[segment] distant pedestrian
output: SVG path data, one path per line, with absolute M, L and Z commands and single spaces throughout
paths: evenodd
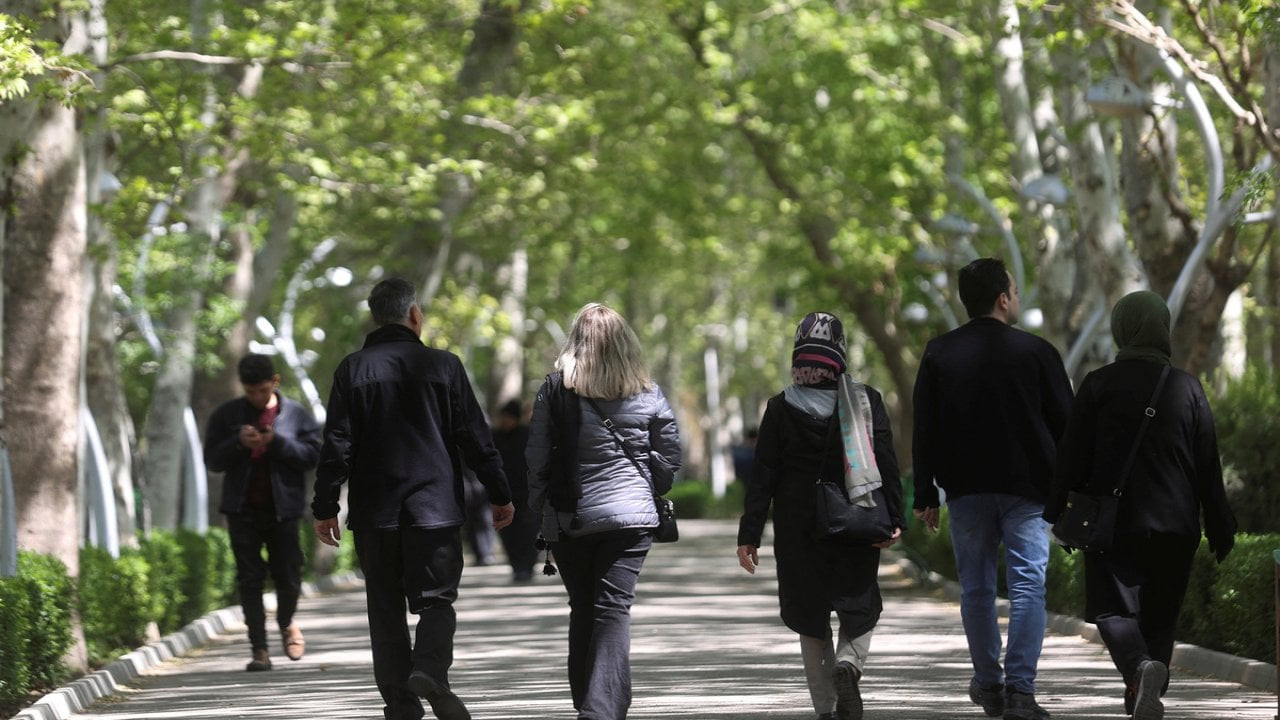
M 464 465 L 463 476 L 465 519 L 463 529 L 465 544 L 471 548 L 475 566 L 487 566 L 495 563 L 495 551 L 498 535 L 493 526 L 493 519 L 488 500 L 488 496 L 484 486 L 473 471 Z
M 735 480 L 741 483 L 745 486 L 749 481 L 752 474 L 755 460 L 755 455 L 759 432 L 758 428 L 753 426 L 746 430 L 742 442 L 732 447 L 731 452 L 734 470 Z
M 515 516 L 511 524 L 501 530 L 500 535 L 513 575 L 514 582 L 527 582 L 532 580 L 537 557 L 535 543 L 542 517 L 528 506 L 528 467 L 525 457 L 529 434 L 529 427 L 524 421 L 524 407 L 519 399 L 512 399 L 503 405 L 496 414 L 493 435 L 494 443 L 500 453 L 515 507 Z
M 303 558 L 298 529 L 299 518 L 305 513 L 306 473 L 316 466 L 321 443 L 320 427 L 308 409 L 278 393 L 280 378 L 268 356 L 250 353 L 238 361 L 238 375 L 245 394 L 218 407 L 207 422 L 203 457 L 209 470 L 224 473 L 220 512 L 225 513 L 236 566 L 236 583 L 253 655 L 245 669 L 264 672 L 272 668 L 265 626 L 263 595 L 266 577 L 270 574 L 277 598 L 276 616 L 286 657 L 296 661 L 304 655 L 305 643 L 301 629 L 292 621 L 300 596 Z M 265 546 L 267 561 L 261 555 Z
M 1119 350 L 1114 362 L 1088 374 L 1079 388 L 1061 444 L 1053 497 L 1043 514 L 1049 522 L 1056 522 L 1072 489 L 1105 495 L 1114 490 L 1162 372 L 1167 374 L 1121 495 L 1112 547 L 1106 553 L 1085 553 L 1086 620 L 1095 623 L 1125 683 L 1124 709 L 1137 720 L 1159 720 L 1164 716 L 1161 698 L 1166 691 L 1177 622 L 1201 536 L 1201 513 L 1210 547 L 1221 562 L 1233 548 L 1236 523 L 1225 492 L 1213 416 L 1200 382 L 1193 376 L 1171 367 L 1170 313 L 1162 297 L 1148 290 L 1128 294 L 1113 307 L 1111 331 Z
M 619 313 L 593 302 L 577 312 L 566 344 L 555 363 L 557 369 L 540 388 L 535 402 L 526 455 L 529 467 L 530 507 L 542 516 L 542 534 L 549 540 L 570 600 L 568 672 L 572 701 L 579 720 L 624 720 L 631 703 L 630 612 L 640 571 L 652 542 L 652 531 L 659 523 L 653 494 L 666 494 L 682 461 L 675 417 L 661 389 L 650 378 L 637 337 Z
M 967 323 L 928 342 L 921 360 L 914 390 L 914 430 L 915 514 L 932 530 L 939 525 L 939 487 L 945 491 L 961 593 L 961 614 L 974 670 L 968 696 L 990 716 L 1014 720 L 1043 720 L 1050 715 L 1035 700 L 1035 679 L 1046 626 L 1045 578 L 1049 554 L 1049 529 L 1041 516 L 1050 490 L 1058 438 L 1065 427 L 1071 400 L 1071 387 L 1058 351 L 1044 339 L 1013 328 L 1020 316 L 1019 290 L 1000 259 L 982 258 L 959 270 L 959 295 L 971 319 Z M 1001 635 L 996 613 L 998 551 L 1003 544 L 1010 607 L 1007 649 L 1001 665 Z
M 334 373 L 313 504 L 316 534 L 322 543 L 339 545 L 339 500 L 342 483 L 349 486 L 348 527 L 353 531 L 356 551 L 364 575 L 375 680 L 385 704 L 384 720 L 418 720 L 425 714 L 419 697 L 426 699 L 440 720 L 470 720 L 469 711 L 449 687 L 456 619 L 454 607 L 464 562 L 459 531 L 464 519 L 462 465 L 472 468 L 488 492 L 495 525 L 500 528 L 510 522 L 513 512 L 499 456 L 460 359 L 451 353 L 422 345 L 423 316 L 411 284 L 397 277 L 377 283 L 367 301 L 378 328 L 367 335 L 363 349 L 346 356 Z M 406 619 L 406 609 L 418 616 L 415 639 L 411 644 Z
M 895 529 L 891 539 L 869 546 L 851 546 L 815 539 L 815 485 L 820 478 L 843 478 L 846 459 L 841 430 L 841 413 L 863 412 L 863 406 L 841 408 L 839 381 L 847 371 L 842 321 L 830 313 L 817 312 L 806 315 L 797 328 L 792 359 L 792 384 L 769 400 L 759 428 L 754 471 L 747 483 L 744 510 L 739 526 L 737 554 L 740 565 L 753 575 L 759 563 L 758 551 L 771 508 L 782 622 L 800 636 L 801 653 L 811 700 L 820 720 L 860 720 L 864 714 L 859 684 L 870 649 L 871 636 L 882 612 L 882 603 L 877 576 L 881 550 L 895 544 L 905 523 L 901 486 L 890 421 L 879 391 L 863 386 L 871 424 L 871 446 L 881 479 L 882 496 Z M 835 611 L 840 628 L 833 645 L 831 613 Z

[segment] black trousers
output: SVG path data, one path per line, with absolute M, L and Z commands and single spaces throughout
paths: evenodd
M 653 539 L 649 529 L 625 529 L 592 534 L 554 542 L 553 553 L 569 597 L 570 613 L 568 671 L 572 700 L 581 720 L 625 720 L 631 702 L 630 643 L 630 612 L 640 571 Z
M 281 629 L 287 628 L 292 622 L 300 594 L 303 556 L 300 544 L 297 519 L 277 520 L 273 512 L 251 512 L 227 515 L 228 530 L 236 566 L 236 583 L 252 650 L 267 650 L 268 646 L 265 624 L 265 613 L 262 596 L 268 572 L 272 580 L 277 598 L 277 621 Z M 263 560 L 262 551 L 265 545 L 268 559 Z
M 511 524 L 498 531 L 515 578 L 526 579 L 532 577 L 538 552 L 535 546 L 535 541 L 540 528 L 541 516 L 529 508 L 525 502 L 518 500 L 515 504 L 515 514 Z
M 456 617 L 454 606 L 463 567 L 462 547 L 458 527 L 437 529 L 404 528 L 396 529 L 365 529 L 354 533 L 356 551 L 364 575 L 375 680 L 385 704 L 384 713 L 386 720 L 418 720 L 425 715 L 421 701 L 406 685 L 411 671 L 421 670 L 447 687 L 449 669 L 452 664 Z M 418 616 L 414 641 L 410 642 L 405 608 Z
M 1168 665 L 1171 661 L 1178 618 L 1189 581 L 1192 562 L 1199 543 L 1199 537 L 1192 537 L 1154 533 L 1148 536 L 1118 536 L 1111 550 L 1105 553 L 1087 553 L 1085 559 L 1086 601 L 1086 619 L 1096 624 L 1115 665 L 1128 687 L 1134 687 L 1139 664 L 1146 660 L 1155 660 Z

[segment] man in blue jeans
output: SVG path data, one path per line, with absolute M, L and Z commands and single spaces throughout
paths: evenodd
M 1013 328 L 1019 317 L 1018 289 L 1000 259 L 984 258 L 970 263 L 959 272 L 959 293 L 971 321 L 928 342 L 918 373 L 914 393 L 913 461 L 915 474 L 914 513 L 933 531 L 939 524 L 939 486 L 945 492 L 962 596 L 960 609 L 975 673 L 969 687 L 971 700 L 992 717 L 1002 716 L 1007 720 L 1045 720 L 1050 716 L 1035 700 L 1036 671 L 1046 626 L 1045 575 L 1049 552 L 1048 528 L 1041 516 L 1049 492 L 1058 440 L 1064 430 L 1073 393 L 1058 351 L 1041 338 Z M 995 606 L 999 545 L 1003 544 L 1011 609 L 1004 665 L 1000 662 L 1002 643 Z

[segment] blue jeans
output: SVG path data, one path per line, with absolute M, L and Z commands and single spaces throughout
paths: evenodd
M 1049 551 L 1047 524 L 1042 518 L 1043 505 L 1027 498 L 1001 493 L 984 493 L 951 498 L 947 501 L 952 541 L 962 593 L 961 615 L 978 684 L 988 687 L 1004 684 L 1012 691 L 1034 694 L 1038 659 L 1041 651 L 1046 627 L 1045 580 Z M 1005 564 L 1010 607 L 1007 650 L 1003 670 L 1000 663 L 1001 639 L 995 604 L 997 585 L 997 554 L 1000 543 L 1005 545 Z

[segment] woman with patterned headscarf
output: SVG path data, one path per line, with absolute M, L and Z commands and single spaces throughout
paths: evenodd
M 880 550 L 895 544 L 904 524 L 902 494 L 889 417 L 880 394 L 873 388 L 854 382 L 846 373 L 845 340 L 841 321 L 830 313 L 816 312 L 806 315 L 797 328 L 792 358 L 792 385 L 769 400 L 759 428 L 754 473 L 747 485 L 744 511 L 739 527 L 737 553 L 740 565 L 752 575 L 759 562 L 758 551 L 771 505 L 773 510 L 774 543 L 782 621 L 799 635 L 807 683 L 819 720 L 858 720 L 864 716 L 859 687 L 872 633 L 883 608 L 877 580 Z M 851 502 L 866 495 L 885 503 L 894 531 L 891 538 L 873 545 L 848 546 L 815 539 L 815 484 L 820 478 L 844 477 Z M 860 443 L 855 435 L 869 436 L 878 482 L 848 485 L 849 452 Z M 838 616 L 839 628 L 833 644 L 831 612 Z M 861 427 L 870 426 L 859 433 L 847 432 L 851 426 Z
M 1054 523 L 1062 512 L 1069 490 L 1108 495 L 1115 487 L 1146 415 L 1150 414 L 1120 499 L 1111 549 L 1104 553 L 1085 553 L 1086 620 L 1095 623 L 1125 683 L 1125 711 L 1137 720 L 1161 720 L 1177 621 L 1201 535 L 1201 513 L 1211 550 L 1221 562 L 1233 547 L 1236 523 L 1226 499 L 1212 413 L 1200 383 L 1194 376 L 1171 367 L 1170 313 L 1162 297 L 1148 290 L 1125 295 L 1114 307 L 1110 324 L 1118 350 L 1116 361 L 1088 374 L 1079 388 L 1059 450 L 1053 495 L 1043 516 Z

